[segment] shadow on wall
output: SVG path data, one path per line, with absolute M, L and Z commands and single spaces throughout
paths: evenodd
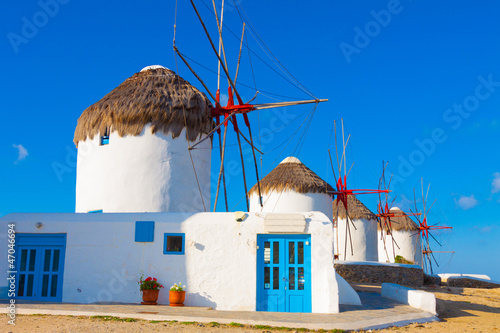
M 215 310 L 217 304 L 211 300 L 211 298 L 208 294 L 204 293 L 202 294 L 198 292 L 199 293 L 190 293 L 186 294 L 186 305 L 189 306 L 197 306 L 210 307 Z

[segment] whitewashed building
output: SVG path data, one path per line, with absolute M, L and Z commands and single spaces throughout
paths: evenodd
M 347 201 L 348 207 L 347 211 L 341 201 L 334 200 L 333 205 L 333 209 L 335 232 L 335 258 L 339 260 L 366 261 L 379 261 L 378 251 L 377 230 L 378 223 L 376 215 L 372 212 L 358 199 L 353 195 L 347 195 Z
M 398 255 L 411 262 L 422 267 L 423 263 L 421 243 L 419 230 L 417 224 L 405 214 L 398 207 L 394 207 L 389 211 L 397 216 L 391 218 L 392 231 L 387 228 L 384 229 L 378 228 L 378 253 L 380 262 L 384 262 L 395 263 L 395 258 Z
M 211 128 L 210 103 L 204 94 L 170 70 L 160 66 L 150 66 L 135 74 L 83 112 L 79 119 L 75 132 L 74 141 L 78 148 L 76 191 L 76 212 L 83 213 L 100 211 L 105 212 L 199 212 L 209 210 L 210 200 L 211 140 L 205 141 L 189 154 L 188 147 L 197 140 L 204 138 Z
M 42 301 L 82 303 L 107 302 L 139 303 L 141 299 L 138 283 L 141 274 L 156 277 L 165 287 L 180 281 L 187 286 L 186 305 L 211 307 L 218 310 L 272 311 L 335 313 L 339 311 L 339 303 L 360 304 L 359 297 L 345 281 L 335 274 L 333 263 L 334 236 L 331 215 L 331 197 L 323 183 L 314 192 L 306 189 L 290 194 L 296 205 L 285 204 L 278 209 L 259 210 L 249 213 L 204 213 L 210 204 L 210 149 L 198 149 L 192 153 L 192 162 L 187 149 L 191 142 L 204 137 L 213 126 L 209 103 L 205 96 L 173 72 L 160 66 L 151 66 L 132 76 L 98 102 L 85 110 L 78 121 L 74 141 L 78 148 L 76 196 L 76 213 L 15 213 L 0 218 L 0 232 L 5 235 L 10 227 L 15 231 L 15 275 L 16 299 Z M 8 298 L 8 262 L 0 261 L 0 298 Z M 168 304 L 168 289 L 160 292 L 159 304 Z M 7 253 L 8 243 L 1 241 L 1 250 Z M 203 148 L 211 148 L 211 140 L 205 140 Z
M 276 213 L 314 211 L 322 211 L 331 221 L 332 217 L 332 194 L 333 188 L 315 173 L 302 163 L 295 157 L 287 157 L 282 162 L 260 181 L 260 188 L 262 199 L 259 199 L 259 189 L 257 184 L 252 187 L 249 192 L 250 212 L 272 212 Z
M 120 213 L 88 214 L 79 213 L 41 214 L 30 213 L 6 215 L 0 219 L 1 232 L 6 233 L 8 224 L 14 224 L 17 235 L 17 299 L 79 303 L 110 302 L 139 303 L 141 296 L 137 282 L 141 274 L 155 277 L 167 287 L 180 280 L 187 285 L 186 305 L 212 307 L 217 310 L 278 311 L 332 313 L 338 312 L 339 292 L 333 265 L 332 245 L 333 237 L 331 223 L 320 211 L 283 217 L 284 222 L 290 219 L 301 223 L 301 231 L 281 233 L 275 222 L 281 220 L 279 215 L 258 216 L 246 213 L 243 221 L 238 221 L 233 213 Z M 4 298 L 7 288 L 6 273 L 9 269 L 5 260 L 0 263 Z M 159 304 L 168 304 L 168 288 L 160 292 Z M 266 229 L 272 219 L 272 234 Z

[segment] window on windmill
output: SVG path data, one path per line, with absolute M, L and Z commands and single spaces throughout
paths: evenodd
M 101 136 L 100 145 L 105 145 L 109 144 L 109 132 L 107 127 L 103 136 Z
M 164 239 L 164 254 L 184 254 L 185 240 L 185 235 L 180 233 L 173 233 L 169 234 L 165 234 Z

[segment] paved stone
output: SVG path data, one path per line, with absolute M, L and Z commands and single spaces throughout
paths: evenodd
M 166 305 L 151 306 L 136 304 L 80 304 L 29 302 L 16 301 L 16 309 L 18 314 L 39 314 L 58 315 L 91 316 L 100 315 L 142 319 L 147 320 L 161 320 L 194 321 L 204 323 L 215 322 L 227 324 L 233 322 L 249 325 L 257 325 L 282 326 L 295 328 L 360 330 L 361 329 L 377 329 L 392 326 L 403 326 L 412 323 L 418 323 L 438 321 L 437 317 L 429 313 L 380 296 L 380 294 L 373 292 L 359 292 L 363 306 L 341 305 L 339 314 L 291 313 L 236 311 L 220 311 L 199 307 L 170 307 Z M 0 313 L 7 313 L 7 309 L 4 305 L 0 310 Z M 7 304 L 4 300 L 1 304 Z

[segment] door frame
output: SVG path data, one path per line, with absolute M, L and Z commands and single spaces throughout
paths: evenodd
M 304 313 L 312 312 L 312 290 L 311 286 L 312 282 L 312 273 L 311 268 L 312 256 L 311 234 L 257 234 L 257 243 L 258 247 L 256 255 L 256 311 L 267 311 L 261 309 L 258 305 L 266 301 L 267 295 L 261 285 L 264 281 L 264 242 L 270 239 L 278 239 L 283 240 L 282 246 L 283 256 L 280 260 L 284 261 L 279 264 L 284 270 L 288 265 L 288 253 L 287 240 L 302 240 L 306 243 L 304 249 L 304 275 L 305 287 L 303 293 L 306 301 Z M 295 291 L 290 292 L 285 285 L 288 284 L 288 279 L 285 281 L 284 290 L 281 289 L 282 279 L 281 275 L 286 274 L 285 269 L 280 275 L 279 281 L 281 287 L 277 290 L 282 290 L 282 300 L 285 304 L 284 309 L 285 312 L 290 312 L 290 302 L 287 298 L 298 292 Z M 298 253 L 297 248 L 294 253 Z M 298 275 L 296 280 L 298 283 Z
M 67 233 L 53 234 L 42 234 L 16 233 L 16 299 L 39 301 L 62 302 L 62 295 L 63 289 L 66 245 Z M 58 272 L 57 288 L 55 297 L 41 297 L 41 285 L 43 273 L 43 268 L 42 268 L 44 251 L 42 251 L 48 247 L 56 247 L 60 248 Z M 33 289 L 37 292 L 36 296 L 18 296 L 19 280 L 19 266 L 21 262 L 21 253 L 20 248 L 24 247 L 28 249 L 35 249 L 41 253 L 36 255 L 35 264 Z

